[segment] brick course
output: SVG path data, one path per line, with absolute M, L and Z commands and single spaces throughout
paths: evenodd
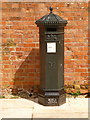
M 21 2 L 2 2 L 2 63 L 2 75 L 3 73 L 2 79 L 2 83 L 3 87 L 6 87 L 11 86 L 13 89 L 14 87 L 28 89 L 34 86 L 39 86 L 40 74 L 40 66 L 39 45 L 39 32 L 38 28 L 35 23 L 36 20 L 40 18 L 44 15 L 49 13 L 48 7 L 49 8 L 51 4 L 51 3 L 41 3 Z M 65 52 L 65 61 L 64 59 L 65 64 L 64 66 L 65 70 L 64 74 L 65 78 L 65 85 L 73 84 L 75 81 L 79 81 L 79 85 L 85 83 L 82 81 L 88 81 L 88 3 L 82 2 L 72 2 L 61 2 L 55 3 L 56 2 L 52 3 L 52 6 L 55 9 L 52 11 L 68 21 L 68 23 L 66 27 L 65 28 L 65 40 L 64 44 Z

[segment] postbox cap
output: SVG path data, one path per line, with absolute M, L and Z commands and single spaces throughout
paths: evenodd
M 47 24 L 51 25 L 50 24 L 52 25 L 56 24 L 54 25 L 59 24 L 63 24 L 61 25 L 67 24 L 67 20 L 62 19 L 61 17 L 57 15 L 52 12 L 53 10 L 53 8 L 52 7 L 48 8 L 50 9 L 50 13 L 49 14 L 44 16 L 38 20 L 37 19 L 36 24 L 44 24 L 49 25 Z

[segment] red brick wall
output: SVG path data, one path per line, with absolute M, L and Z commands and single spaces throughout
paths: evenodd
M 39 31 L 35 23 L 36 20 L 49 13 L 49 9 L 48 8 L 50 7 L 51 3 L 40 3 L 16 2 L 18 3 L 12 2 L 3 2 L 2 5 L 2 63 L 3 61 L 2 68 L 2 74 L 3 72 L 2 83 L 3 87 L 8 88 L 6 87 L 16 88 L 14 87 L 27 89 L 34 86 L 38 86 L 39 85 L 40 75 L 40 69 L 39 71 L 40 66 L 39 47 L 39 36 L 38 31 Z M 65 80 L 65 84 L 73 84 L 76 80 L 78 84 L 82 84 L 86 81 L 88 80 L 88 3 L 79 3 L 81 2 L 75 3 L 77 2 L 69 3 L 59 2 L 61 3 L 52 3 L 52 7 L 54 8 L 53 12 L 58 15 L 67 20 L 68 20 L 68 24 L 65 28 L 65 67 L 65 74 L 64 72 Z

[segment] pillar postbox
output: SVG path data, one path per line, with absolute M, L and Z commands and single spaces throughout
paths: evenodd
M 50 12 L 49 14 L 44 16 L 40 19 L 36 21 L 37 26 L 39 27 L 39 31 L 40 47 L 40 88 L 38 98 L 38 102 L 44 105 L 51 106 L 61 105 L 62 104 L 66 102 L 66 98 L 64 88 L 64 26 L 66 26 L 67 22 L 67 21 L 63 19 L 59 16 L 55 14 L 52 12 L 53 8 L 51 6 L 50 8 Z

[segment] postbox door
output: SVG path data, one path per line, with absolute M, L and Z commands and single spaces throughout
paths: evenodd
M 52 53 L 51 54 L 47 54 L 46 57 L 47 58 L 46 61 L 46 88 L 49 89 L 57 89 L 58 85 L 58 81 L 57 83 L 58 79 L 58 71 L 57 73 L 58 69 L 58 65 L 57 58 L 57 54 L 55 53 L 56 54 Z

